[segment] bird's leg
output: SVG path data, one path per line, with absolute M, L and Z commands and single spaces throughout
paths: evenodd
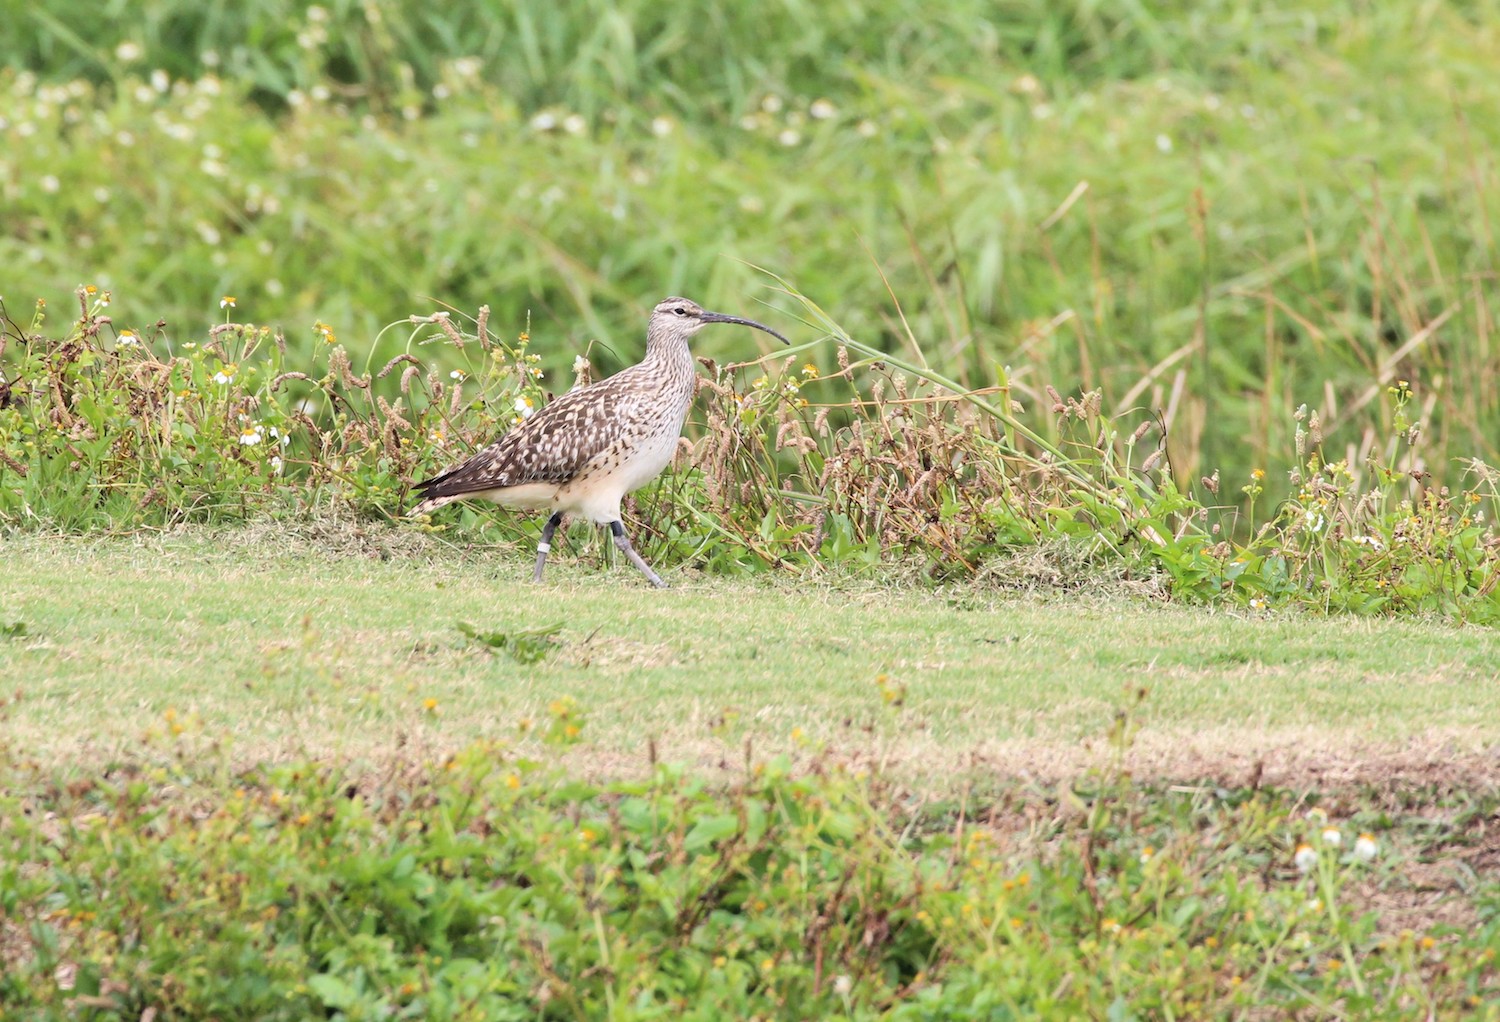
M 622 521 L 617 520 L 608 524 L 615 544 L 648 579 L 657 588 L 669 588 L 668 584 L 664 582 L 633 548 L 625 532 Z
M 536 583 L 541 583 L 543 576 L 543 570 L 547 556 L 550 551 L 552 538 L 563 517 L 561 510 L 552 514 L 544 525 L 541 538 L 538 544 L 533 580 Z

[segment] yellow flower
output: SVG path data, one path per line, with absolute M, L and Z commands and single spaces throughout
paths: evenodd
M 438 706 L 438 700 L 430 697 L 423 700 L 423 706 L 424 710 L 429 713 L 434 713 Z
M 507 788 L 511 790 L 518 790 L 521 785 L 520 777 L 514 773 L 510 773 L 505 776 L 504 782 Z
M 220 303 L 221 309 L 228 308 L 234 308 L 236 305 L 236 298 L 231 295 L 226 295 L 221 298 Z
M 802 373 L 805 377 L 810 378 L 816 377 L 820 371 L 814 363 L 806 363 L 802 369 Z

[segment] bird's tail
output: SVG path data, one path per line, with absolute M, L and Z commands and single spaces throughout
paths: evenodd
M 452 475 L 451 471 L 417 482 L 414 488 L 422 499 L 406 513 L 406 517 L 416 517 L 433 511 L 459 498 L 462 494 L 439 494 L 435 492 L 448 477 Z
M 437 509 L 458 499 L 460 495 L 452 495 L 423 499 L 406 513 L 406 517 L 417 517 Z

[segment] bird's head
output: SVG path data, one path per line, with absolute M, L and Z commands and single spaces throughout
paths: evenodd
M 790 344 L 789 340 L 778 332 L 763 324 L 749 319 L 707 311 L 691 300 L 679 297 L 669 297 L 658 304 L 652 312 L 649 329 L 651 334 L 665 339 L 686 341 L 705 325 L 713 323 L 728 323 L 749 326 L 770 334 L 785 343 Z

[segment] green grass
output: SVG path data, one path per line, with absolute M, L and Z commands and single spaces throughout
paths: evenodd
M 1500 140 L 1496 4 L 1217 2 L 1210 5 L 962 4 L 938 16 L 905 0 L 748 16 L 732 3 L 591 3 L 532 13 L 498 3 L 437 12 L 412 2 L 328 6 L 321 22 L 300 2 L 232 11 L 193 4 L 118 4 L 105 25 L 87 4 L 18 9 L 1 83 L 10 223 L 0 245 L 6 306 L 19 320 L 37 296 L 59 305 L 79 282 L 114 290 L 116 325 L 148 330 L 162 316 L 178 346 L 216 318 L 221 294 L 239 297 L 238 317 L 284 326 L 294 346 L 312 348 L 319 319 L 377 364 L 403 347 L 406 331 L 377 332 L 435 299 L 465 310 L 489 303 L 498 332 L 535 326 L 553 371 L 596 340 L 600 367 L 612 371 L 639 352 L 642 312 L 665 293 L 683 292 L 727 311 L 760 315 L 761 278 L 739 260 L 776 268 L 860 338 L 889 351 L 910 351 L 874 256 L 933 367 L 972 386 L 989 384 L 1005 364 L 1024 404 L 1046 408 L 1045 388 L 1101 391 L 1106 411 L 1165 412 L 1174 467 L 1185 486 L 1220 468 L 1231 500 L 1251 468 L 1269 469 L 1277 496 L 1298 404 L 1320 412 L 1330 444 L 1357 466 L 1392 433 L 1391 382 L 1412 380 L 1431 452 L 1419 466 L 1451 482 L 1463 457 L 1497 458 L 1500 417 L 1487 278 L 1496 262 L 1493 152 Z M 703 351 L 721 360 L 744 350 L 728 336 L 703 339 Z
M 610 0 L 562 4 L 275 3 L 0 3 L 0 172 L 7 215 L 0 267 L 0 1016 L 42 1019 L 354 1018 L 1496 1018 L 1500 891 L 1494 880 L 1500 652 L 1479 622 L 1495 621 L 1496 482 L 1500 397 L 1493 338 L 1500 94 L 1497 2 L 1019 3 L 671 4 Z M 578 351 L 606 374 L 638 355 L 643 309 L 672 291 L 788 329 L 797 364 L 721 368 L 752 353 L 742 338 L 705 333 L 698 350 L 722 363 L 691 430 L 701 461 L 643 496 L 644 546 L 677 588 L 654 593 L 627 566 L 600 570 L 598 542 L 561 547 L 544 586 L 530 586 L 525 532 L 460 509 L 425 525 L 380 526 L 416 477 L 504 427 L 518 380 L 560 391 Z M 490 311 L 491 336 L 531 335 L 546 381 L 517 368 L 402 319 L 436 302 Z M 979 427 L 905 408 L 906 386 L 937 375 L 990 404 Z M 424 385 L 410 365 L 363 390 L 360 374 L 409 349 L 434 363 Z M 793 458 L 805 420 L 831 411 L 835 428 Z M 99 536 L 191 520 L 250 526 Z M 881 363 L 838 379 L 836 346 Z M 311 375 L 278 393 L 267 381 L 285 369 Z M 755 263 L 808 296 L 774 293 Z
M 579 754 L 602 770 L 642 769 L 649 738 L 664 758 L 738 761 L 747 739 L 758 749 L 809 755 L 824 745 L 845 754 L 872 752 L 930 779 L 961 772 L 974 756 L 1002 771 L 1056 778 L 1098 762 L 1098 741 L 1136 688 L 1148 689 L 1136 752 L 1138 770 L 1161 776 L 1242 776 L 1264 756 L 1272 777 L 1290 780 L 1314 763 L 1364 764 L 1359 772 L 1377 777 L 1387 764 L 1440 748 L 1463 760 L 1494 746 L 1500 714 L 1500 655 L 1488 631 L 1412 621 L 1378 622 L 1295 613 L 1237 614 L 1158 606 L 1113 591 L 1007 595 L 978 582 L 935 590 L 826 579 L 719 581 L 661 564 L 676 589 L 646 590 L 633 571 L 555 556 L 545 586 L 530 585 L 528 553 L 494 548 L 462 549 L 391 530 L 332 529 L 322 542 L 261 528 L 89 541 L 20 535 L 7 541 L 0 623 L 25 630 L 0 642 L 0 690 L 10 698 L 2 734 L 14 753 L 45 762 L 98 762 L 136 755 L 145 741 L 229 742 L 240 761 L 326 755 L 379 759 L 407 748 L 438 754 L 483 738 L 514 737 L 524 720 L 545 731 L 560 699 L 572 699 L 584 724 Z M 555 649 L 535 665 L 465 637 L 463 626 L 508 636 L 560 626 Z

